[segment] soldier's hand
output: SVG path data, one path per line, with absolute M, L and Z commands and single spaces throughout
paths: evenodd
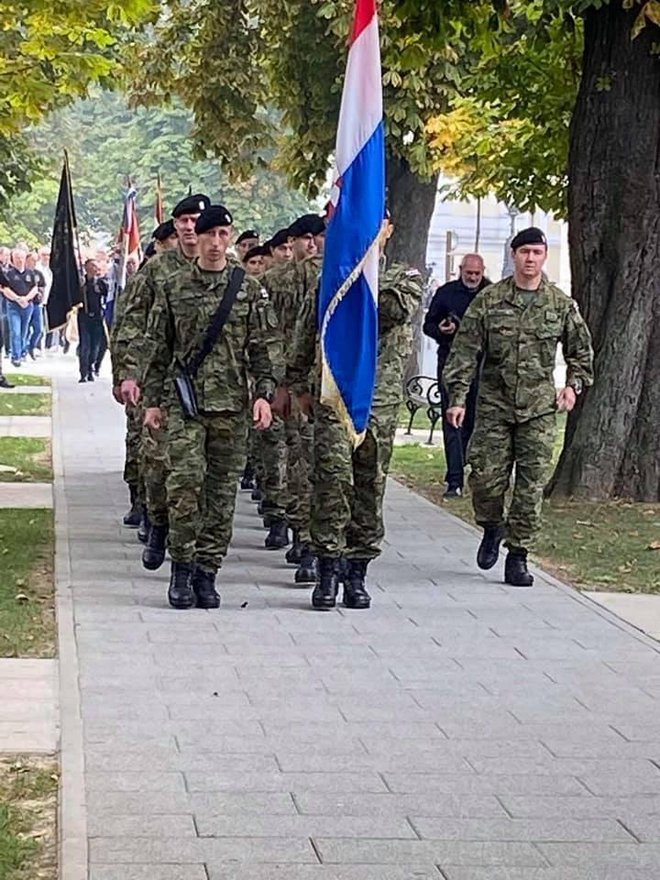
M 452 427 L 459 428 L 463 425 L 465 417 L 466 411 L 465 407 L 455 406 L 447 409 L 446 416 L 447 420 Z
M 144 421 L 144 425 L 154 431 L 159 431 L 162 427 L 163 423 L 162 410 L 158 407 L 150 407 L 145 410 Z
M 285 420 L 291 417 L 291 401 L 288 388 L 281 386 L 276 389 L 274 398 L 271 404 L 271 409 L 274 414 L 278 415 Z
M 140 396 L 140 389 L 137 383 L 133 380 L 123 380 L 120 386 L 120 394 L 123 403 L 134 406 L 139 402 Z
M 264 399 L 260 398 L 260 399 L 255 400 L 253 407 L 253 415 L 254 427 L 258 430 L 266 430 L 272 425 L 272 413 L 270 404 Z
M 303 413 L 307 416 L 311 416 L 313 411 L 313 406 L 314 400 L 313 395 L 309 392 L 305 392 L 297 397 L 299 406 Z
M 577 399 L 576 394 L 573 388 L 568 386 L 558 393 L 557 398 L 558 412 L 570 412 L 574 409 Z
M 121 386 L 117 385 L 118 386 L 113 386 L 112 393 L 113 397 L 118 404 L 124 405 L 124 401 L 121 395 Z

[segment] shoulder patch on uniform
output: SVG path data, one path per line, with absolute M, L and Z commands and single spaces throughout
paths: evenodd
M 260 295 L 262 299 L 268 300 L 269 296 L 268 292 L 264 287 L 260 287 Z
M 413 277 L 415 278 L 422 277 L 422 274 L 418 269 L 414 268 L 410 268 L 405 271 L 405 275 L 408 277 Z

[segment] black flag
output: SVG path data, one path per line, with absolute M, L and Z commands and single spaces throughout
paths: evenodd
M 68 158 L 65 153 L 54 223 L 51 248 L 50 267 L 52 274 L 52 284 L 47 304 L 48 326 L 50 330 L 58 329 L 66 324 L 68 313 L 72 307 L 82 302 L 79 265 L 76 256 L 76 222 Z

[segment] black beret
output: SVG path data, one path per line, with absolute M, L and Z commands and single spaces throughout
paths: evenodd
M 266 247 L 262 246 L 256 246 L 249 249 L 246 253 L 243 258 L 243 262 L 246 262 L 253 258 L 258 257 L 266 256 L 270 255 L 270 251 Z
M 323 234 L 326 228 L 323 218 L 316 214 L 307 214 L 297 219 L 289 228 L 289 235 L 294 238 L 305 236 L 310 234 L 314 236 Z
M 259 240 L 259 232 L 250 229 L 245 231 L 240 234 L 236 241 L 236 244 L 240 244 L 244 241 L 254 239 Z
M 535 227 L 531 227 L 520 231 L 512 240 L 510 247 L 514 251 L 525 245 L 543 245 L 547 247 L 547 239 L 544 233 L 539 229 Z
M 176 218 L 186 214 L 199 214 L 204 210 L 210 206 L 211 202 L 210 198 L 203 194 L 196 194 L 187 196 L 178 203 L 174 208 L 172 212 L 172 217 Z
M 160 224 L 154 231 L 152 235 L 152 238 L 157 241 L 162 242 L 176 234 L 176 232 L 173 220 L 171 219 Z
M 273 235 L 273 237 L 269 240 L 268 245 L 269 248 L 273 249 L 287 243 L 289 238 L 289 229 L 281 229 Z
M 156 249 L 154 241 L 150 241 L 146 247 L 143 256 L 143 262 L 156 255 Z
M 195 226 L 195 232 L 199 235 L 217 227 L 224 227 L 232 225 L 233 219 L 231 214 L 228 209 L 221 205 L 211 205 L 204 210 L 197 219 Z

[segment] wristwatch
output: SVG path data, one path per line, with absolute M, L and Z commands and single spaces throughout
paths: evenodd
M 577 397 L 582 393 L 583 389 L 583 381 L 579 378 L 572 378 L 567 384 L 567 386 L 572 388 Z

